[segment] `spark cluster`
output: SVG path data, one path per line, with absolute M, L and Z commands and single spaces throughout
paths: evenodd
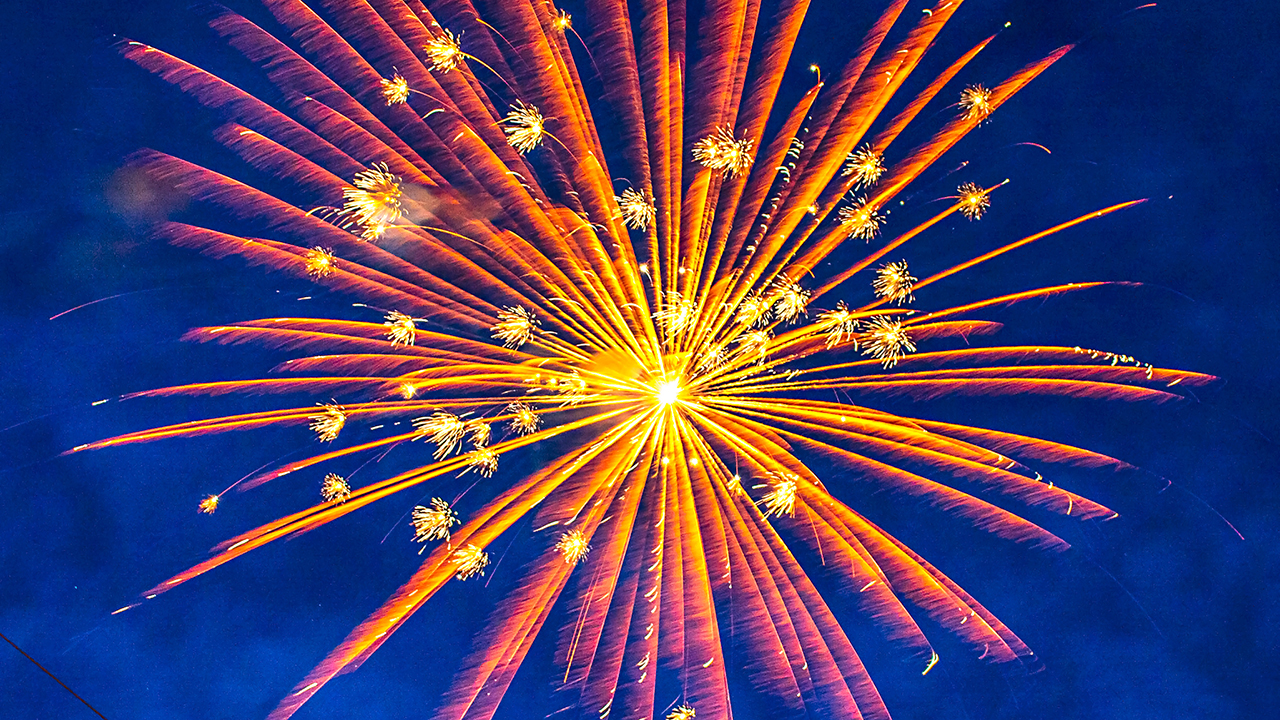
M 878 268 L 873 283 L 873 289 L 877 297 L 881 298 L 900 305 L 912 302 L 914 298 L 912 292 L 913 284 L 918 280 L 910 274 L 906 261 L 886 263 Z
M 412 510 L 411 521 L 414 531 L 414 541 L 421 543 L 438 540 L 449 540 L 451 528 L 461 522 L 449 503 L 438 497 L 430 500 L 428 506 L 417 506 Z
M 708 168 L 720 171 L 727 177 L 736 176 L 745 172 L 750 168 L 753 160 L 753 142 L 748 138 L 736 138 L 731 127 L 721 126 L 715 129 L 712 134 L 695 142 L 693 146 L 693 157 L 695 161 Z
M 503 129 L 507 137 L 507 142 L 521 154 L 525 154 L 540 146 L 547 133 L 545 127 L 546 120 L 539 109 L 522 101 L 517 101 L 503 120 Z
M 852 176 L 856 188 L 870 187 L 876 183 L 885 171 L 883 156 L 877 153 L 870 147 L 865 145 L 848 156 L 841 174 L 847 177 Z
M 384 332 L 392 345 L 399 345 L 412 346 L 416 343 L 417 328 L 415 318 L 397 311 L 392 311 L 385 315 L 383 324 L 388 329 Z
M 644 231 L 648 229 L 656 219 L 656 210 L 652 196 L 645 192 L 638 191 L 633 188 L 623 190 L 621 196 L 615 196 L 615 200 L 619 206 L 624 225 L 631 229 Z
M 479 547 L 472 544 L 466 544 L 453 553 L 451 560 L 456 570 L 457 579 L 464 580 L 483 575 L 486 568 L 489 564 L 489 554 Z
M 351 490 L 349 485 L 345 478 L 335 473 L 328 473 L 323 479 L 321 485 L 321 497 L 326 502 L 333 502 L 342 503 L 347 501 L 351 494 Z
M 847 231 L 850 237 L 861 239 L 869 241 L 877 235 L 883 222 L 883 217 L 876 208 L 865 199 L 860 198 L 848 205 L 841 208 L 837 214 L 840 223 Z
M 335 403 L 320 403 L 321 412 L 308 417 L 310 429 L 315 433 L 318 440 L 322 442 L 331 442 L 336 440 L 347 421 L 347 413 L 343 407 Z
M 994 110 L 991 103 L 992 91 L 980 84 L 974 84 L 963 89 L 960 96 L 959 107 L 965 111 L 967 119 L 986 120 Z

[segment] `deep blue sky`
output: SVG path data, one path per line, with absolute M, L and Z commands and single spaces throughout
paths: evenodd
M 983 223 L 951 222 L 921 242 L 912 267 L 986 249 L 1095 208 L 1142 196 L 1152 202 L 1030 247 L 943 287 L 922 303 L 939 304 L 1067 281 L 1117 279 L 1147 282 L 1147 289 L 1100 291 L 1003 313 L 1011 341 L 1034 340 L 1115 350 L 1160 365 L 1210 372 L 1226 380 L 1199 404 L 1149 409 L 1069 402 L 974 401 L 903 410 L 1041 435 L 1116 454 L 1176 483 L 1141 477 L 1063 477 L 1125 515 L 1107 526 L 1052 525 L 1079 550 L 1059 559 L 1010 548 L 943 521 L 868 501 L 888 526 L 969 589 L 1045 659 L 1044 673 L 1011 679 L 948 657 L 924 680 L 873 643 L 860 646 L 896 717 L 1041 718 L 1266 718 L 1280 705 L 1277 648 L 1276 418 L 1280 307 L 1274 300 L 1280 191 L 1279 14 L 1260 3 L 1169 2 L 1115 21 L 1129 5 L 1110 1 L 1063 3 L 969 1 L 943 36 L 936 56 L 945 61 L 1010 20 L 1014 23 L 961 78 L 989 83 L 1059 44 L 1094 34 L 962 144 L 940 167 L 973 161 L 958 178 L 989 182 L 1012 177 Z M 211 544 L 312 499 L 310 480 L 236 497 L 235 506 L 207 519 L 191 512 L 200 496 L 307 442 L 296 432 L 238 435 L 58 458 L 57 453 L 80 443 L 151 424 L 199 417 L 229 406 L 180 401 L 89 409 L 88 402 L 158 385 L 263 372 L 278 359 L 269 353 L 185 345 L 175 340 L 188 327 L 259 316 L 330 312 L 367 320 L 339 297 L 298 302 L 311 288 L 148 243 L 143 226 L 117 216 L 105 198 L 124 155 L 145 145 L 207 163 L 221 160 L 205 138 L 213 124 L 107 49 L 112 33 L 131 36 L 232 74 L 244 71 L 179 3 L 139 0 L 128 3 L 24 3 L 6 13 L 0 71 L 4 172 L 0 177 L 0 390 L 7 424 L 33 420 L 0 433 L 0 628 L 111 718 L 261 718 L 298 679 L 411 572 L 417 561 L 403 527 L 379 542 L 415 498 L 398 498 L 310 535 L 252 555 L 123 616 L 108 615 L 151 584 L 201 559 Z M 299 717 L 391 718 L 427 713 L 471 629 L 518 565 L 508 559 L 487 590 L 476 584 L 450 587 L 358 672 L 333 682 Z M 0 646 L 0 716 L 18 720 L 93 716 L 7 646 Z M 871 15 L 817 0 L 794 62 L 834 68 L 853 47 Z M 519 679 L 506 718 L 547 713 L 545 660 L 539 655 Z M 79 303 L 133 290 L 141 292 L 48 320 Z M 922 191 L 921 200 L 950 191 L 949 180 Z M 800 92 L 810 80 L 797 70 L 788 91 Z M 1228 518 L 1247 539 L 1240 542 L 1209 506 Z M 1040 142 L 1054 154 L 1010 144 Z

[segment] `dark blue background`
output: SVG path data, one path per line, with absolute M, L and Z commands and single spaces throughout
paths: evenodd
M 902 213 L 924 212 L 957 181 L 1013 179 L 982 223 L 949 222 L 905 253 L 918 275 L 1093 209 L 1141 196 L 1151 202 L 1036 244 L 928 291 L 919 305 L 935 306 L 1058 282 L 1109 279 L 1142 281 L 1148 288 L 1097 291 L 998 314 L 1009 342 L 1038 341 L 1116 350 L 1156 364 L 1214 373 L 1226 381 L 1197 404 L 1155 409 L 1075 402 L 973 401 L 894 409 L 1051 437 L 1116 455 L 1176 483 L 1168 491 L 1156 477 L 1063 474 L 1061 479 L 1123 512 L 1122 520 L 1099 526 L 1049 521 L 1078 550 L 1059 559 L 1008 547 L 944 519 L 865 498 L 868 512 L 963 584 L 1044 657 L 1045 672 L 1010 679 L 960 658 L 940 635 L 941 664 L 925 679 L 877 643 L 859 645 L 896 717 L 1041 718 L 1267 718 L 1280 704 L 1277 694 L 1276 503 L 1276 303 L 1278 16 L 1262 3 L 1171 2 L 1116 20 L 1129 5 L 1108 1 L 1062 4 L 970 0 L 943 35 L 934 57 L 943 63 L 1007 21 L 1014 23 L 961 77 L 990 84 L 1056 45 L 1093 34 L 939 164 L 939 171 L 971 159 L 966 170 L 925 189 Z M 206 138 L 213 124 L 189 104 L 112 54 L 112 33 L 135 37 L 259 87 L 186 9 L 156 0 L 125 3 L 23 3 L 9 8 L 3 28 L 3 225 L 0 229 L 0 429 L 0 466 L 0 628 L 111 718 L 259 718 L 414 569 L 417 559 L 403 525 L 379 542 L 417 497 L 396 498 L 299 539 L 257 552 L 122 616 L 108 615 L 155 582 L 201 559 L 206 549 L 225 537 L 314 500 L 316 478 L 291 478 L 232 500 L 212 518 L 194 514 L 196 500 L 272 459 L 307 446 L 303 431 L 253 433 L 56 457 L 68 447 L 112 434 L 237 408 L 239 404 L 178 400 L 88 407 L 89 401 L 170 383 L 262 374 L 278 359 L 272 353 L 185 345 L 175 340 L 189 327 L 260 316 L 313 313 L 372 319 L 341 297 L 298 301 L 312 288 L 150 243 L 140 218 L 119 215 L 110 200 L 124 155 L 153 146 L 196 161 L 235 167 Z M 358 672 L 331 683 L 299 717 L 401 717 L 427 714 L 467 637 L 517 569 L 518 548 L 485 588 L 478 583 L 451 585 Z M 807 87 L 810 60 L 834 69 L 855 44 L 875 10 L 819 1 L 811 14 L 786 92 L 793 96 Z M 0 645 L 0 717 L 87 718 L 92 714 L 8 647 Z M 545 647 L 539 644 L 501 715 L 521 718 L 550 712 Z M 71 306 L 119 293 L 133 294 L 48 320 Z M 363 472 L 367 481 L 413 459 L 405 455 Z M 1247 539 L 1240 541 L 1209 506 L 1230 520 Z M 1041 142 L 1054 154 L 1011 144 Z

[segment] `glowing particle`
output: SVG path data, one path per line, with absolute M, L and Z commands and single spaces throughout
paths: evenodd
M 773 313 L 778 320 L 792 322 L 802 315 L 806 314 L 806 307 L 811 295 L 810 291 L 806 290 L 797 283 L 791 282 L 785 276 L 773 282 L 769 298 Z
M 696 369 L 705 372 L 712 371 L 718 369 L 724 365 L 728 358 L 728 354 L 723 345 L 713 345 L 703 349 L 698 358 Z
M 510 112 L 502 119 L 503 130 L 507 136 L 507 142 L 521 154 L 527 153 L 540 145 L 546 132 L 545 127 L 546 120 L 539 110 L 535 106 L 527 104 L 522 101 L 517 101 L 511 108 Z
M 980 219 L 985 212 L 990 206 L 989 194 L 977 185 L 973 183 L 965 183 L 958 188 L 960 203 L 959 211 L 972 221 Z
M 483 447 L 488 445 L 490 441 L 492 432 L 489 424 L 478 420 L 474 420 L 467 423 L 467 430 L 470 434 L 472 443 L 477 447 Z
M 489 563 L 489 555 L 484 550 L 473 544 L 467 544 L 452 553 L 451 560 L 456 569 L 456 577 L 460 580 L 465 580 L 477 576 L 482 576 Z
M 305 269 L 308 275 L 316 279 L 328 277 L 336 267 L 336 260 L 331 250 L 320 246 L 314 246 L 304 256 Z
M 562 32 L 566 31 L 572 27 L 572 19 L 570 14 L 566 10 L 560 9 L 556 17 L 552 22 L 553 27 Z
M 765 516 L 769 517 L 785 515 L 794 516 L 799 476 L 792 473 L 777 473 L 774 481 L 769 492 L 759 501 L 765 510 Z
M 839 301 L 835 309 L 830 311 L 825 311 L 817 316 L 818 325 L 826 330 L 827 336 L 825 344 L 828 349 L 834 347 L 846 339 L 853 340 L 855 351 L 858 347 L 856 335 L 859 329 L 859 322 L 854 314 L 843 301 Z
M 220 496 L 216 494 L 210 494 L 203 498 L 198 505 L 198 511 L 203 514 L 212 514 L 217 510 L 220 500 Z
M 414 346 L 416 339 L 416 323 L 414 318 L 397 311 L 393 311 L 385 315 L 383 325 L 387 327 L 385 333 L 393 346 L 397 345 Z
M 523 436 L 531 434 L 537 431 L 541 423 L 541 419 L 528 404 L 521 402 L 515 402 L 507 406 L 504 412 L 513 415 L 508 426 L 511 431 Z
M 393 224 L 402 217 L 402 201 L 401 178 L 391 173 L 385 163 L 374 163 L 371 168 L 356 174 L 351 185 L 343 190 L 343 204 L 341 215 L 350 219 L 356 224 L 363 227 L 362 237 L 370 240 L 379 238 L 387 227 Z
M 666 717 L 665 720 L 693 720 L 696 715 L 695 709 L 691 706 L 683 704 L 673 709 Z
M 487 447 L 479 447 L 472 452 L 467 462 L 468 468 L 466 472 L 473 470 L 477 471 L 480 475 L 487 478 L 492 476 L 496 471 L 499 461 L 499 457 L 498 453 Z
M 620 196 L 615 196 L 615 200 L 619 205 L 624 225 L 629 228 L 643 231 L 648 229 L 656 217 L 656 209 L 652 196 L 645 192 L 641 192 L 631 188 L 626 188 Z
M 388 107 L 406 103 L 411 92 L 406 79 L 396 72 L 389 78 L 384 78 L 380 80 L 381 93 Z
M 561 534 L 554 549 L 561 554 L 567 564 L 574 565 L 578 564 L 586 558 L 591 549 L 585 533 L 578 529 L 573 529 Z
M 773 338 L 772 333 L 765 330 L 758 330 L 745 333 L 737 339 L 738 351 L 743 357 L 752 358 L 756 362 L 763 362 L 767 353 L 769 344 Z
M 859 199 L 851 204 L 840 209 L 837 214 L 839 221 L 849 232 L 851 237 L 861 238 L 868 241 L 876 236 L 883 221 L 883 216 L 878 213 L 876 208 L 868 203 L 866 199 Z
M 318 440 L 322 442 L 330 442 L 337 438 L 346 423 L 347 415 L 343 407 L 335 403 L 323 403 L 318 405 L 322 409 L 320 413 L 309 417 L 309 427 L 316 435 Z
M 490 328 L 493 338 L 502 341 L 505 347 L 513 349 L 518 348 L 530 340 L 536 327 L 540 324 L 536 317 L 533 313 L 522 306 L 503 307 L 498 313 L 498 322 Z
M 880 360 L 886 369 L 894 367 L 900 359 L 908 353 L 916 351 L 916 347 L 901 322 L 886 316 L 874 316 L 867 321 L 867 327 L 862 335 L 863 355 L 872 356 Z
M 912 288 L 917 279 L 909 273 L 908 266 L 905 261 L 888 263 L 878 268 L 872 284 L 876 296 L 901 305 L 913 301 Z
M 349 498 L 351 493 L 350 487 L 346 480 L 340 475 L 333 473 L 329 473 L 323 479 L 321 485 L 321 496 L 325 502 L 345 503 Z
M 417 393 L 417 390 L 416 386 L 406 381 L 399 386 L 399 391 L 401 395 L 405 400 L 409 400 L 415 397 Z
M 417 506 L 412 510 L 411 522 L 415 530 L 414 541 L 421 543 L 434 540 L 448 540 L 450 536 L 450 528 L 461 523 L 456 513 L 447 502 L 437 497 L 431 499 L 428 506 Z
M 858 188 L 869 187 L 875 184 L 885 171 L 883 156 L 873 151 L 869 146 L 865 145 L 847 156 L 847 160 L 841 174 L 847 177 L 851 175 L 854 179 L 854 187 Z
M 464 56 L 460 44 L 461 33 L 455 36 L 450 30 L 444 29 L 441 35 L 434 38 L 423 46 L 429 60 L 431 70 L 439 70 L 446 73 L 456 69 Z
M 725 176 L 735 176 L 751 168 L 753 143 L 749 138 L 736 139 L 731 128 L 724 126 L 719 126 L 711 134 L 696 141 L 693 146 L 693 159 L 709 169 L 722 171 Z
M 971 119 L 984 120 L 989 117 L 993 109 L 991 102 L 992 91 L 980 84 L 974 84 L 963 89 L 960 96 L 959 106 L 966 111 L 966 118 Z
M 696 307 L 693 301 L 684 299 L 678 291 L 672 291 L 665 294 L 665 303 L 653 316 L 665 330 L 669 337 L 679 332 L 690 324 L 697 315 Z
M 427 437 L 437 444 L 437 448 L 433 455 L 438 461 L 458 450 L 466 434 L 467 424 L 456 415 L 445 411 L 437 411 L 430 416 L 416 418 L 412 421 L 415 428 L 418 432 L 417 438 Z
M 765 320 L 771 307 L 772 300 L 764 294 L 752 292 L 747 295 L 738 307 L 735 318 L 738 323 L 750 327 L 756 326 Z
M 561 405 L 576 405 L 584 401 L 587 396 L 587 381 L 582 378 L 577 370 L 573 369 L 568 378 L 563 378 L 554 384 L 561 401 Z

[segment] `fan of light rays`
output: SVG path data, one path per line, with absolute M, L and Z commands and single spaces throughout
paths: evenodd
M 387 310 L 381 322 L 334 318 L 270 318 L 190 331 L 189 340 L 262 345 L 295 353 L 272 377 L 151 389 L 127 397 L 305 394 L 308 402 L 136 431 L 74 450 L 284 425 L 316 437 L 315 454 L 265 469 L 192 505 L 223 519 L 257 485 L 315 475 L 323 500 L 224 541 L 209 558 L 144 592 L 148 600 L 271 542 L 310 531 L 377 501 L 414 503 L 411 539 L 421 543 L 422 566 L 283 699 L 271 718 L 288 718 L 332 678 L 366 660 L 446 584 L 512 570 L 491 559 L 491 543 L 510 530 L 537 552 L 479 632 L 434 717 L 491 718 L 537 636 L 556 633 L 560 701 L 580 717 L 729 718 L 732 703 L 764 700 L 779 714 L 882 719 L 889 712 L 828 602 L 848 603 L 924 674 L 940 662 L 919 620 L 953 633 L 969 654 L 952 662 L 1032 663 L 1030 650 L 976 599 L 853 507 L 846 485 L 819 476 L 813 459 L 1011 541 L 1059 552 L 1067 543 L 1027 517 L 1048 512 L 1079 521 L 1115 517 L 1115 512 L 1043 477 L 1053 466 L 1120 467 L 1120 461 L 1048 440 L 903 416 L 875 409 L 880 400 L 1024 395 L 1170 403 L 1214 378 L 1077 347 L 982 345 L 998 328 L 982 311 L 1104 285 L 1095 281 L 1020 291 L 951 308 L 930 306 L 930 286 L 1010 251 L 1136 204 L 1093 209 L 926 275 L 930 255 L 911 257 L 935 225 L 994 212 L 996 187 L 967 182 L 918 222 L 887 213 L 940 157 L 1070 49 L 1061 48 L 1006 77 L 961 86 L 957 78 L 993 38 L 983 39 L 935 76 L 916 78 L 923 57 L 961 4 L 948 0 L 913 16 L 891 0 L 843 66 L 788 107 L 776 102 L 808 2 L 783 0 L 772 15 L 747 0 L 720 2 L 704 18 L 685 18 L 683 4 L 598 1 L 573 16 L 542 1 L 263 0 L 278 27 L 274 34 L 227 10 L 211 10 L 210 25 L 227 44 L 258 66 L 274 91 L 266 100 L 142 42 L 121 42 L 122 55 L 189 94 L 223 122 L 213 135 L 251 169 L 233 178 L 160 151 L 139 151 L 133 163 L 227 221 L 218 228 L 166 221 L 155 235 L 215 257 L 233 257 Z M 327 468 L 335 461 L 391 453 L 415 458 L 414 468 L 354 485 Z M 462 513 L 435 488 L 465 473 L 478 509 Z M 743 659 L 754 695 L 731 699 L 727 658 Z M 533 467 L 500 459 L 540 443 L 553 458 Z M 846 592 L 834 600 L 819 593 L 808 573 L 824 573 Z M 843 246 L 866 254 L 851 264 L 835 262 Z M 732 638 L 720 624 L 733 607 Z M 249 179 L 269 175 L 272 193 Z

